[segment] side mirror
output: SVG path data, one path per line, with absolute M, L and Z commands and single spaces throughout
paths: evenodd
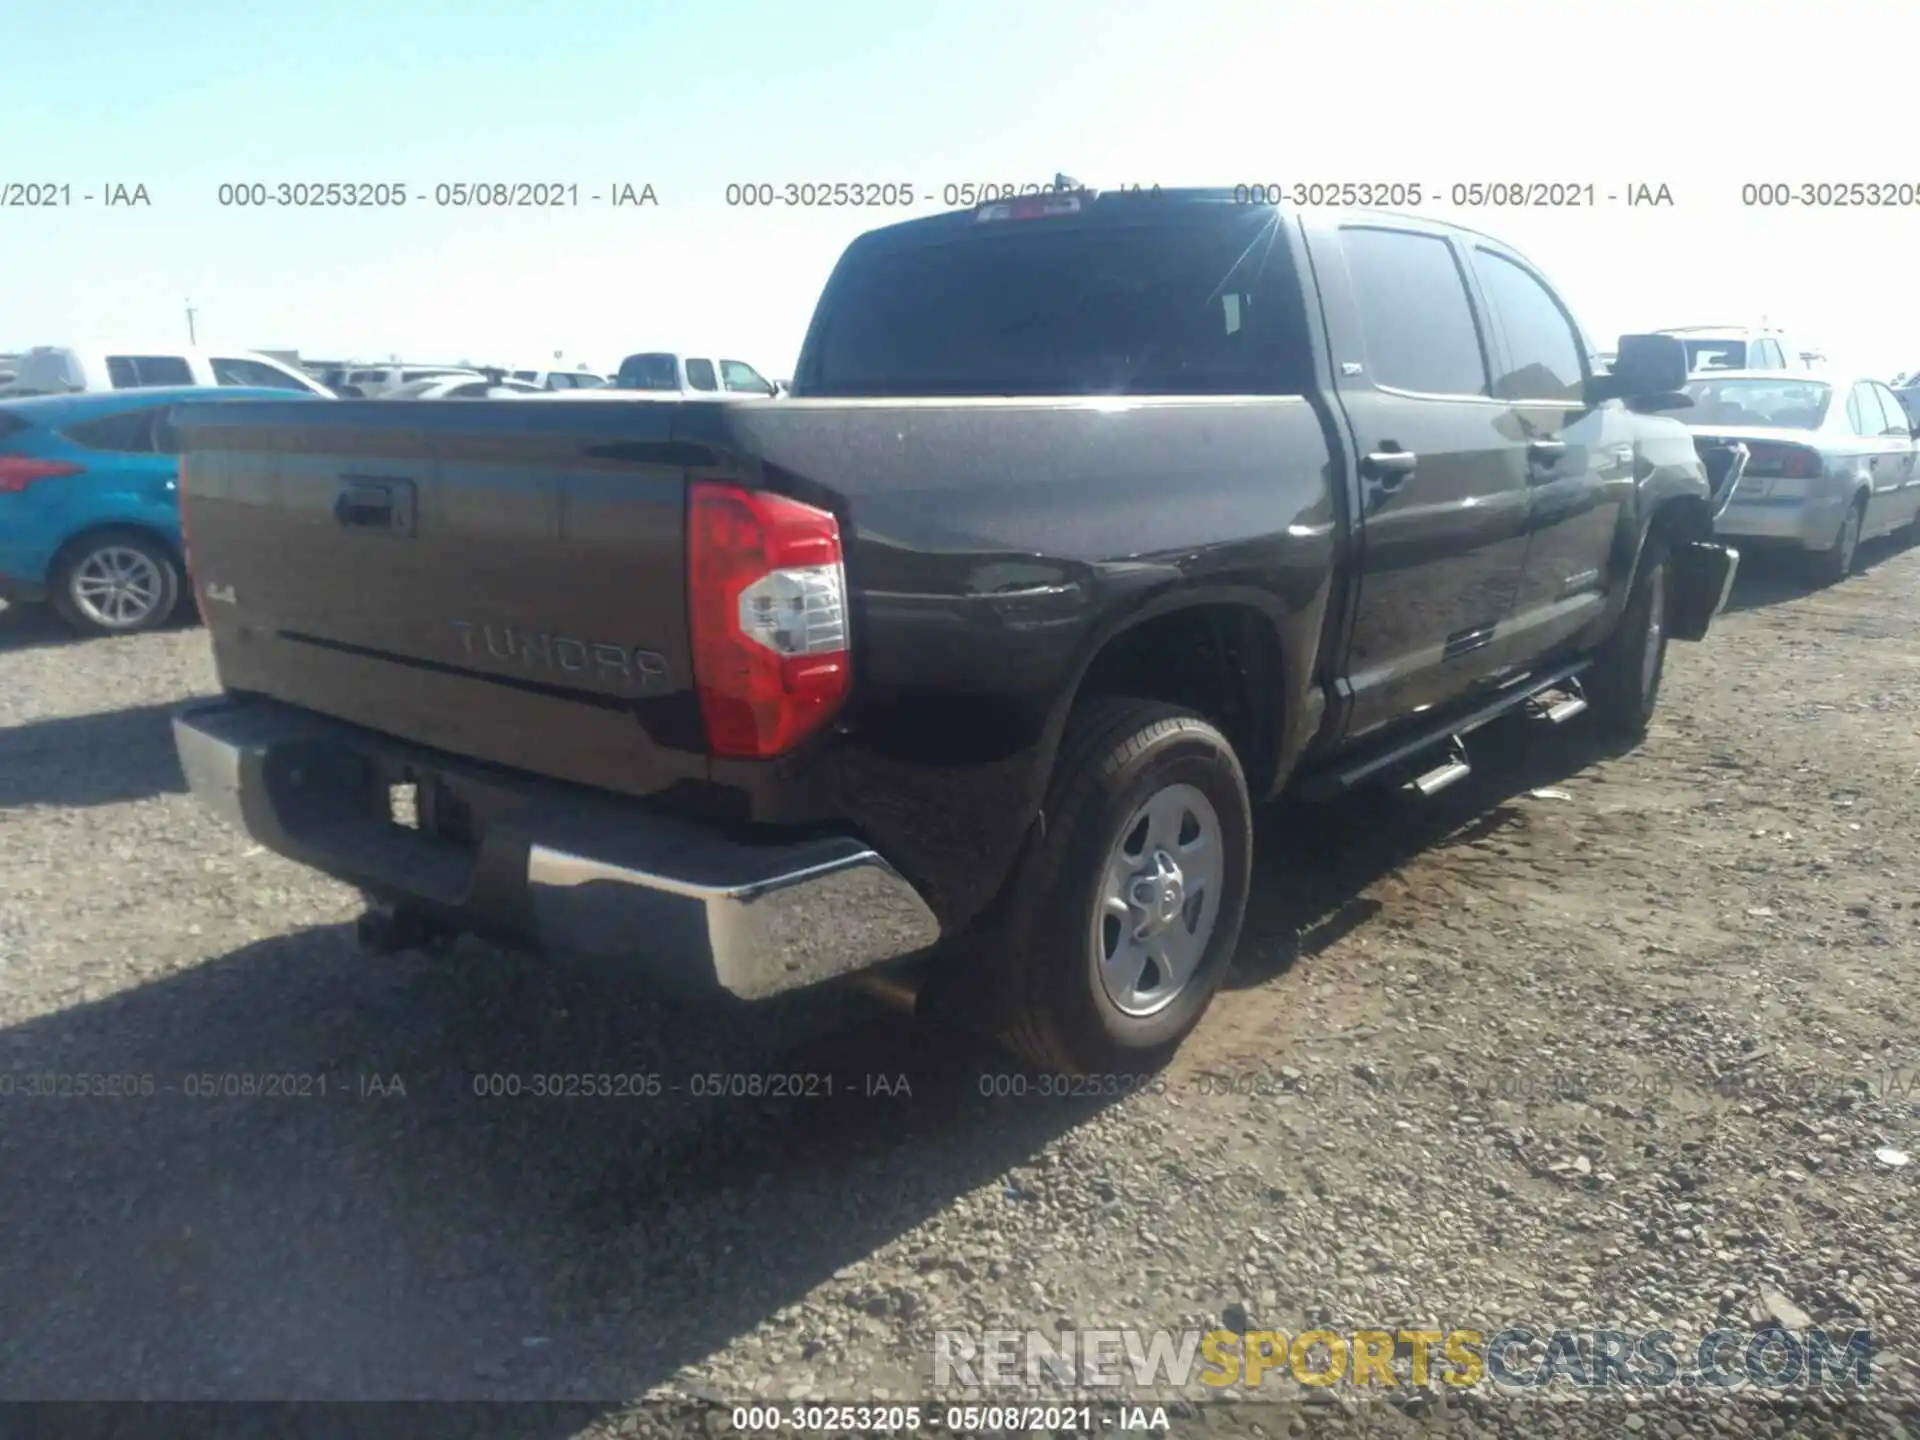
M 1608 396 L 1639 400 L 1671 395 L 1684 389 L 1689 377 L 1687 354 L 1683 343 L 1674 337 L 1654 334 L 1620 336 L 1609 375 L 1595 379 L 1596 385 L 1603 385 Z

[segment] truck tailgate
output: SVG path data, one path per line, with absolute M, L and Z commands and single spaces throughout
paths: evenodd
M 225 688 L 262 694 L 458 754 L 642 796 L 707 772 L 688 649 L 683 544 L 686 470 L 705 453 L 671 441 L 677 405 L 538 406 L 510 401 L 342 402 L 320 406 L 271 404 L 183 407 L 172 417 L 183 444 L 183 513 L 196 589 Z

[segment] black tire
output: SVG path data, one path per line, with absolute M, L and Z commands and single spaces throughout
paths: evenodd
M 49 589 L 51 602 L 66 623 L 79 633 L 91 635 L 126 635 L 154 629 L 168 622 L 179 603 L 181 582 L 178 561 L 163 543 L 139 529 L 110 527 L 92 531 L 69 543 L 54 568 Z M 140 605 L 121 606 L 100 597 L 96 589 L 104 572 L 112 572 L 119 557 L 127 557 L 127 573 L 139 576 L 139 593 L 146 598 Z M 115 619 L 116 609 L 125 618 Z
M 1645 540 L 1631 590 L 1615 630 L 1602 647 L 1583 681 L 1591 713 L 1603 734 L 1636 744 L 1645 734 L 1656 706 L 1665 664 L 1668 639 L 1665 617 L 1670 595 L 1670 548 L 1663 537 L 1651 533 Z
M 1162 1066 L 1201 1019 L 1229 968 L 1244 918 L 1252 852 L 1251 806 L 1244 774 L 1232 746 L 1214 726 L 1192 712 L 1157 701 L 1102 697 L 1076 708 L 1067 725 L 1046 806 L 1046 838 L 1030 851 L 1016 877 L 1001 944 L 992 947 L 1003 1002 L 1001 1040 L 1040 1070 L 1082 1075 L 1146 1073 Z M 1150 798 L 1190 795 L 1189 786 L 1210 805 L 1222 847 L 1212 930 L 1185 980 L 1153 1014 L 1127 1013 L 1102 979 L 1100 949 L 1116 920 L 1094 918 L 1109 866 L 1129 840 L 1118 832 Z M 1167 923 L 1182 924 L 1201 943 L 1194 924 L 1181 917 Z
M 1811 553 L 1807 559 L 1813 581 L 1823 586 L 1835 585 L 1848 578 L 1853 571 L 1865 519 L 1866 502 L 1864 497 L 1858 497 L 1852 504 L 1842 520 L 1833 544 L 1825 550 Z

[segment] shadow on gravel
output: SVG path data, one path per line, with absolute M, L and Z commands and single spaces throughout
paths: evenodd
M 170 721 L 177 705 L 152 705 L 86 715 L 45 720 L 0 730 L 0 808 L 34 805 L 81 807 L 139 800 L 186 789 L 173 742 Z
M 1559 728 L 1524 716 L 1511 716 L 1485 729 L 1472 739 L 1473 773 L 1430 799 L 1414 799 L 1389 788 L 1374 788 L 1322 806 L 1282 802 L 1257 817 L 1253 892 L 1242 940 L 1241 958 L 1227 980 L 1228 989 L 1247 989 L 1267 982 L 1372 921 L 1383 906 L 1361 893 L 1423 852 L 1440 846 L 1470 843 L 1496 833 L 1519 817 L 1516 799 L 1535 787 L 1552 785 L 1623 748 L 1595 737 L 1579 719 Z
M 1790 550 L 1752 549 L 1742 552 L 1740 566 L 1725 611 L 1735 613 L 1805 598 L 1824 588 L 1810 577 L 1807 558 Z M 1906 553 L 1911 546 L 1890 536 L 1862 543 L 1856 555 L 1855 576 Z
M 1004 1064 L 962 1040 L 893 1018 L 845 992 L 729 1010 L 677 1011 L 570 971 L 464 944 L 437 960 L 367 958 L 339 925 L 268 939 L 135 990 L 0 1031 L 0 1289 L 14 1314 L 32 1316 L 0 1350 L 0 1398 L 497 1398 L 613 1404 L 721 1348 L 852 1264 L 982 1185 L 987 1206 L 1030 1203 L 992 1181 L 1100 1109 L 1100 1100 L 983 1099 L 981 1081 Z M 836 1330 L 878 1336 L 911 1322 L 946 1264 L 997 1265 L 996 1227 L 960 1212 L 940 1249 L 877 1289 L 841 1295 Z M 537 1077 L 607 1076 L 628 1098 L 536 1099 Z M 796 1097 L 725 1098 L 728 1074 L 788 1076 Z M 522 1434 L 573 1433 L 579 1411 L 548 1423 L 527 1411 Z M 927 1340 L 911 1340 L 902 1365 L 931 1364 Z M 30 1084 L 83 1092 L 35 1099 Z M 113 1075 L 131 1099 L 97 1095 Z M 897 1394 L 921 1389 L 903 1371 Z
M 81 643 L 85 639 L 63 623 L 50 606 L 0 603 L 0 653 L 50 646 L 73 645 Z

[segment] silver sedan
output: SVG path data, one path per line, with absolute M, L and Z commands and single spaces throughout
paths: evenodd
M 1732 540 L 1790 547 L 1807 554 L 1818 577 L 1831 584 L 1850 574 L 1860 541 L 1896 532 L 1911 536 L 1920 514 L 1920 484 L 1914 427 L 1893 391 L 1878 381 L 1848 374 L 1741 370 L 1698 375 L 1684 387 L 1694 406 L 1673 413 L 1692 428 L 1701 451 L 1733 441 L 1744 442 L 1751 455 L 1733 496 L 1715 524 L 1719 534 Z

